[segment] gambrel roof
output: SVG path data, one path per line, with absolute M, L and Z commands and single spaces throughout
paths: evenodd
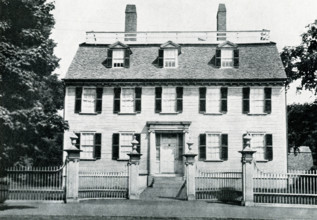
M 80 45 L 66 75 L 65 80 L 80 80 L 84 81 L 88 79 L 97 80 L 141 80 L 184 79 L 219 80 L 244 80 L 248 79 L 253 80 L 286 80 L 286 75 L 275 43 L 262 43 L 258 44 L 238 44 L 239 54 L 239 68 L 218 68 L 214 66 L 215 52 L 218 45 L 214 44 L 204 44 L 200 45 L 186 44 L 180 45 L 182 52 L 178 57 L 178 68 L 171 69 L 161 68 L 157 66 L 158 51 L 161 45 L 128 45 L 133 53 L 130 57 L 130 68 L 106 68 L 105 63 L 107 56 L 107 51 L 110 45 L 88 45 L 84 44 Z

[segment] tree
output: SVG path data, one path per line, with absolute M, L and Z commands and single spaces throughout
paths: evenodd
M 317 19 L 314 23 L 307 25 L 307 31 L 301 35 L 302 41 L 300 45 L 295 47 L 285 47 L 281 54 L 281 58 L 288 78 L 287 82 L 288 84 L 294 80 L 301 79 L 302 86 L 307 89 L 314 89 L 317 94 L 317 86 L 316 88 L 317 82 Z
M 58 142 L 58 135 L 68 128 L 67 123 L 63 121 L 62 117 L 58 115 L 57 110 L 62 109 L 64 92 L 63 84 L 53 72 L 58 66 L 59 59 L 54 55 L 53 51 L 56 44 L 49 38 L 55 22 L 53 17 L 50 13 L 54 8 L 54 4 L 45 0 L 0 0 L 0 74 L 1 72 L 0 84 L 0 167 L 8 166 L 19 163 L 30 163 L 36 165 L 50 160 L 49 156 L 50 152 L 59 151 L 63 146 L 56 146 Z M 55 145 L 58 149 L 52 149 Z
M 316 121 L 317 115 L 317 104 L 306 104 L 302 105 L 298 104 L 288 105 L 288 137 L 289 147 L 292 147 L 296 148 L 300 146 L 309 146 L 313 154 L 314 165 L 317 165 L 317 119 Z

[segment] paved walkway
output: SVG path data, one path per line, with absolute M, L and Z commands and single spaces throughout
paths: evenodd
M 317 208 L 304 208 L 258 207 L 244 207 L 236 205 L 228 204 L 212 203 L 204 201 L 152 201 L 112 200 L 90 200 L 88 201 L 82 201 L 76 204 L 50 203 L 33 202 L 27 201 L 23 203 L 8 203 L 0 205 L 0 219 L 89 219 L 102 219 L 100 218 L 112 219 L 187 219 L 191 218 L 196 219 L 200 218 L 203 219 L 271 219 L 317 219 Z

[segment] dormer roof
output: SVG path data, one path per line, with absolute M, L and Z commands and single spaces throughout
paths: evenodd
M 172 41 L 168 41 L 163 44 L 159 46 L 161 47 L 159 48 L 164 49 L 176 49 L 178 50 L 178 54 L 182 53 L 181 52 L 181 46 L 179 44 L 175 43 Z
M 225 48 L 237 48 L 237 44 L 235 44 L 232 42 L 228 41 L 224 41 L 224 42 L 218 45 L 217 47 L 218 49 Z
M 109 44 L 109 49 L 126 49 L 130 51 L 130 54 L 132 54 L 132 51 L 131 51 L 129 46 L 119 41 L 118 41 L 114 43 L 110 45 Z

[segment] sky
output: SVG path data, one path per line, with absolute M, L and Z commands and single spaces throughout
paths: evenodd
M 279 51 L 286 46 L 295 46 L 300 44 L 300 35 L 304 32 L 307 25 L 314 22 L 317 18 L 317 0 L 55 0 L 55 9 L 53 13 L 56 23 L 51 37 L 57 44 L 55 51 L 55 55 L 61 59 L 60 66 L 55 72 L 63 79 L 80 43 L 85 42 L 85 31 L 124 31 L 125 8 L 127 4 L 135 4 L 137 9 L 137 31 L 216 31 L 216 16 L 219 3 L 226 3 L 227 15 L 227 30 L 233 31 L 242 30 L 258 30 L 267 29 L 271 31 L 270 37 L 271 41 L 276 42 Z M 295 89 L 300 85 L 300 82 L 296 82 L 290 86 L 287 96 L 288 104 L 297 103 L 312 102 L 315 98 L 312 92 L 303 90 L 299 92 Z

